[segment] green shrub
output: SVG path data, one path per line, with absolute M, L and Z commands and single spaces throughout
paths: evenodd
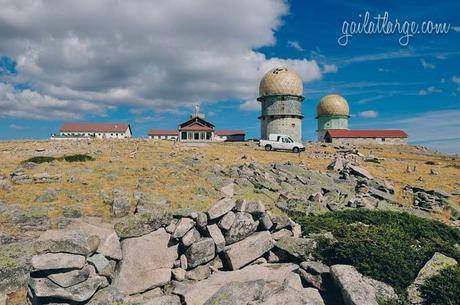
M 72 155 L 67 155 L 63 157 L 40 156 L 32 157 L 21 162 L 21 164 L 24 164 L 29 162 L 33 162 L 38 164 L 50 162 L 55 161 L 60 161 L 64 160 L 68 162 L 79 162 L 92 161 L 95 159 L 89 155 L 85 154 L 74 154 Z
M 55 157 L 45 156 L 35 156 L 37 157 L 32 157 L 21 162 L 21 163 L 25 164 L 26 163 L 31 162 L 39 164 L 44 163 L 48 163 L 53 161 L 57 159 Z
M 458 265 L 442 271 L 439 275 L 433 277 L 427 280 L 421 288 L 422 296 L 425 300 L 425 304 L 436 305 L 458 305 L 460 298 L 460 266 Z
M 305 234 L 323 231 L 331 231 L 338 241 L 334 244 L 320 243 L 315 256 L 329 264 L 349 264 L 355 266 L 360 272 L 373 278 L 387 283 L 394 287 L 398 293 L 402 293 L 414 279 L 420 270 L 436 251 L 460 260 L 460 252 L 453 246 L 460 241 L 460 231 L 436 221 L 424 219 L 404 213 L 385 211 L 357 210 L 349 210 L 347 211 L 334 212 L 313 216 L 305 216 L 296 220 L 302 225 Z
M 94 159 L 94 158 L 86 154 L 73 154 L 75 155 L 71 155 L 65 156 L 63 157 L 65 161 L 70 162 L 78 162 L 93 161 Z

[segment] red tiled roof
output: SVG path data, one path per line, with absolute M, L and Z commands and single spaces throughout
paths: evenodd
M 190 125 L 189 125 L 179 129 L 181 131 L 212 131 L 213 129 L 213 128 L 205 126 L 198 124 L 192 124 Z
M 62 132 L 121 132 L 125 133 L 127 129 L 130 128 L 129 124 L 121 123 L 64 123 L 60 130 Z
M 399 138 L 406 138 L 409 136 L 402 130 L 347 130 L 331 129 L 326 132 L 333 138 L 392 138 L 390 137 Z
M 148 131 L 148 135 L 162 136 L 177 135 L 178 135 L 178 130 L 159 129 L 151 129 Z
M 219 136 L 223 136 L 240 135 L 245 135 L 245 131 L 243 130 L 218 130 L 214 132 L 216 133 L 215 134 Z

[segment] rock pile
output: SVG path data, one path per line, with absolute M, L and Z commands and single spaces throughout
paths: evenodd
M 363 280 L 359 272 L 353 269 L 354 278 L 343 276 L 340 270 L 353 266 L 328 266 L 313 260 L 312 254 L 316 247 L 318 238 L 333 238 L 330 233 L 319 236 L 301 236 L 300 226 L 286 216 L 272 215 L 262 203 L 232 199 L 231 187 L 225 186 L 227 196 L 218 201 L 205 212 L 196 212 L 189 209 L 182 209 L 171 212 L 159 210 L 153 213 L 144 213 L 124 218 L 113 227 L 108 224 L 77 221 L 64 230 L 49 230 L 40 235 L 39 242 L 51 241 L 61 243 L 32 257 L 29 284 L 29 297 L 33 304 L 72 303 L 106 304 L 116 302 L 128 302 L 138 304 L 186 304 L 190 305 L 213 304 L 301 304 L 324 305 L 321 293 L 339 289 L 345 301 L 351 293 L 356 293 L 353 281 L 365 282 L 369 289 L 361 293 L 374 292 L 368 298 L 380 298 L 374 287 L 385 287 L 392 299 L 392 290 L 382 283 L 369 279 Z M 365 304 L 357 302 L 349 304 Z

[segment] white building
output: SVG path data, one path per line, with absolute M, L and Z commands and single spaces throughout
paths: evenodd
M 151 139 L 171 140 L 177 140 L 178 138 L 178 130 L 156 129 L 150 129 L 148 132 L 148 138 Z
M 130 125 L 125 123 L 64 123 L 60 129 L 58 135 L 52 135 L 51 139 L 59 140 L 64 139 L 123 139 L 132 137 L 132 131 Z

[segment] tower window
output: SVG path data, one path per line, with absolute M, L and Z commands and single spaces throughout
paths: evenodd
M 292 123 L 291 126 L 294 127 L 296 126 L 295 123 Z

